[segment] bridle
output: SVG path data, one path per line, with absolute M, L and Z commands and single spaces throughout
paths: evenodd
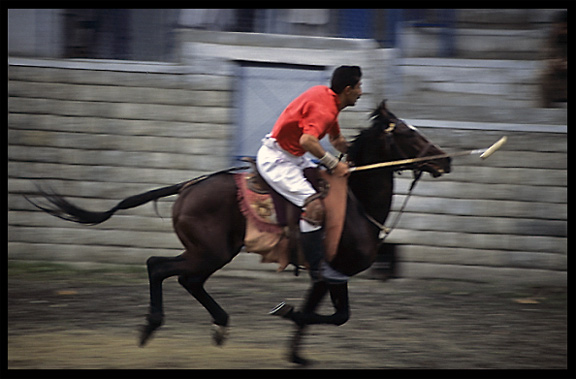
M 390 160 L 404 160 L 409 158 L 402 149 L 395 141 L 394 135 L 397 131 L 397 123 L 401 123 L 405 125 L 416 133 L 418 133 L 416 129 L 404 123 L 403 121 L 396 119 L 397 122 L 389 122 L 388 128 L 384 129 L 384 134 L 386 150 L 394 152 Z M 434 144 L 430 141 L 428 141 L 427 145 L 419 152 L 417 156 L 411 158 L 420 158 L 425 156 L 425 155 Z M 414 171 L 422 171 L 421 167 L 425 164 L 423 162 L 412 165 L 416 168 L 411 169 Z M 397 171 L 409 168 L 408 166 L 398 168 Z

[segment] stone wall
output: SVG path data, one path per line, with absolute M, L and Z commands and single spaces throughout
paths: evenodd
M 324 65 L 328 70 L 340 64 L 354 63 L 363 66 L 365 95 L 354 109 L 344 111 L 340 121 L 348 138 L 367 125 L 367 114 L 384 97 L 394 95 L 398 81 L 394 51 L 376 48 L 370 41 L 191 31 L 182 32 L 180 64 L 82 60 L 51 60 L 8 58 L 8 258 L 17 259 L 142 264 L 149 255 L 177 255 L 182 248 L 171 227 L 170 210 L 174 197 L 159 201 L 160 219 L 149 205 L 122 212 L 100 226 L 88 227 L 58 220 L 35 209 L 22 196 L 34 190 L 34 183 L 50 184 L 59 193 L 89 210 L 106 210 L 128 196 L 229 167 L 233 150 L 235 65 L 242 61 Z M 418 185 L 399 224 L 387 241 L 402 245 L 398 248 L 399 274 L 405 277 L 432 277 L 490 281 L 565 282 L 567 267 L 567 142 L 565 125 L 482 123 L 412 119 L 409 106 L 395 113 L 421 128 L 424 134 L 449 152 L 486 147 L 505 134 L 509 137 L 508 145 L 488 160 L 479 162 L 477 157 L 456 158 L 453 172 L 438 179 L 424 178 Z M 397 178 L 396 211 L 410 182 L 409 172 Z
M 232 160 L 235 127 L 233 93 L 236 84 L 234 75 L 238 60 L 301 63 L 308 61 L 330 68 L 345 60 L 362 65 L 368 75 L 379 78 L 384 67 L 371 64 L 386 58 L 386 50 L 375 50 L 373 41 L 331 39 L 284 36 L 270 37 L 249 34 L 188 31 L 182 35 L 180 64 L 93 60 L 68 60 L 9 58 L 8 87 L 8 233 L 9 259 L 84 261 L 106 263 L 142 263 L 150 255 L 175 255 L 182 247 L 172 230 L 170 207 L 175 197 L 159 201 L 159 219 L 151 204 L 120 213 L 102 225 L 88 227 L 59 220 L 37 210 L 22 196 L 35 191 L 35 183 L 49 185 L 78 205 L 93 210 L 107 210 L 123 198 L 161 186 L 171 184 L 230 167 Z M 346 132 L 353 135 L 356 127 L 364 126 L 368 110 L 377 104 L 373 94 L 380 92 L 378 80 L 366 85 L 365 105 L 342 115 L 342 124 L 350 127 Z M 272 40 L 285 48 L 262 46 Z
M 182 248 L 171 228 L 170 207 L 173 198 L 159 202 L 160 219 L 149 205 L 119 215 L 102 225 L 90 228 L 59 220 L 35 210 L 22 195 L 34 190 L 34 183 L 47 184 L 79 205 L 94 210 L 106 210 L 125 197 L 157 187 L 182 181 L 227 167 L 229 163 L 229 146 L 231 78 L 224 75 L 191 74 L 183 65 L 126 63 L 98 61 L 40 60 L 10 58 L 9 62 L 8 149 L 9 258 L 126 263 L 144 262 L 147 256 L 154 254 L 175 254 Z
M 504 135 L 508 136 L 508 143 L 487 160 L 479 160 L 478 155 L 453 159 L 453 172 L 436 179 L 431 178 L 426 174 L 414 191 L 396 229 L 389 235 L 388 242 L 399 243 L 398 254 L 400 275 L 410 277 L 428 277 L 491 281 L 554 283 L 565 283 L 567 266 L 567 146 L 566 129 L 561 126 L 532 126 L 513 124 L 482 124 L 467 122 L 441 122 L 426 120 L 409 120 L 412 124 L 421 126 L 420 131 L 447 151 L 457 151 L 488 147 Z M 396 179 L 397 186 L 393 209 L 398 210 L 411 182 L 409 172 Z M 392 211 L 389 222 L 396 216 Z

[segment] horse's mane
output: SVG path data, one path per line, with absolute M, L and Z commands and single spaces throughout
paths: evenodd
M 388 120 L 396 117 L 386 109 L 386 99 L 379 104 L 379 106 L 370 114 L 370 119 L 372 123 L 370 127 L 363 129 L 353 140 L 348 150 L 348 160 L 357 163 L 364 160 L 371 151 L 375 145 L 375 143 L 383 132 L 383 126 L 388 124 Z
M 378 137 L 382 130 L 377 123 L 373 123 L 372 126 L 362 130 L 360 132 L 354 139 L 351 144 L 348 150 L 348 160 L 357 163 L 363 154 L 362 153 L 366 151 L 366 147 L 369 145 L 370 141 L 374 141 L 374 139 Z

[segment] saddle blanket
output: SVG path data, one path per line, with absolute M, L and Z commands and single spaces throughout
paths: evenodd
M 248 181 L 255 175 L 252 173 L 234 174 L 238 190 L 238 198 L 240 209 L 246 220 L 246 231 L 244 242 L 246 251 L 262 255 L 262 263 L 279 263 L 278 271 L 283 271 L 290 263 L 289 245 L 287 228 L 278 224 L 275 206 L 271 194 L 254 192 L 248 186 Z M 326 212 L 324 228 L 325 232 L 325 258 L 329 263 L 336 254 L 344 224 L 347 196 L 347 178 L 337 178 L 323 170 L 319 170 L 319 175 L 327 184 L 329 188 L 327 196 L 323 199 Z M 306 263 L 300 251 L 298 264 L 307 267 Z

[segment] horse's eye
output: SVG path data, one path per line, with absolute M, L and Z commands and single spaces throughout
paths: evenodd
M 409 124 L 406 124 L 406 125 L 412 134 L 418 134 L 418 129 L 415 127 Z
M 417 129 L 411 125 L 409 124 L 405 124 L 407 128 L 403 128 L 403 130 L 402 134 L 407 136 L 410 137 L 417 136 L 415 135 L 419 134 Z

